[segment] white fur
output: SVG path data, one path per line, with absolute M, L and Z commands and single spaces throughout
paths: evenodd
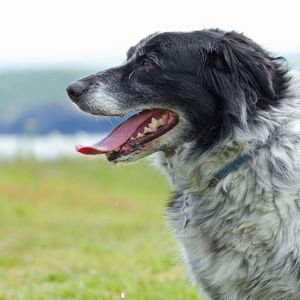
M 177 195 L 174 202 L 167 210 L 168 219 L 181 245 L 185 261 L 196 284 L 203 287 L 211 299 L 242 300 L 275 300 L 300 299 L 300 75 L 293 72 L 289 98 L 284 100 L 279 108 L 260 114 L 257 118 L 257 123 L 245 132 L 237 129 L 232 137 L 201 156 L 197 161 L 187 158 L 188 151 L 193 144 L 186 144 L 168 156 L 162 152 L 158 152 L 158 161 L 164 168 Z M 212 189 L 207 185 L 218 171 L 241 154 L 253 149 L 259 140 L 267 144 L 256 153 L 255 157 L 221 180 Z M 280 131 L 269 142 L 270 129 L 275 124 L 280 125 Z
M 97 88 L 90 99 L 89 100 L 89 105 L 93 111 L 97 111 L 101 112 L 108 113 L 111 115 L 116 115 L 125 113 L 120 108 L 119 102 L 116 99 L 111 93 L 107 91 L 107 86 L 103 83 L 98 83 Z

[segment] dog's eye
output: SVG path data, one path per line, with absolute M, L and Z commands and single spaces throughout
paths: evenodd
M 144 60 L 142 65 L 145 71 L 148 72 L 154 69 L 155 67 L 153 63 L 149 60 L 146 59 Z
M 148 59 L 143 59 L 132 72 L 129 76 L 129 80 L 130 80 L 135 76 L 141 75 L 142 77 L 143 73 L 145 76 L 145 70 L 148 73 L 153 70 L 157 68 L 156 67 L 155 63 Z

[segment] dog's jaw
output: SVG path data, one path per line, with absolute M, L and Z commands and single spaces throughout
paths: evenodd
M 176 132 L 179 129 L 176 127 L 181 127 L 181 124 L 178 124 L 178 125 L 163 135 L 143 145 L 135 151 L 131 153 L 124 155 L 121 156 L 109 161 L 114 164 L 119 163 L 128 163 L 136 161 L 148 156 L 154 153 L 161 151 L 168 153 L 169 153 L 178 147 L 176 146 L 178 145 L 174 145 L 174 138 L 175 140 L 177 135 Z
M 114 164 L 119 163 L 128 163 L 136 161 L 146 157 L 160 151 L 167 153 L 173 152 L 177 149 L 179 145 L 174 141 L 184 140 L 184 133 L 187 127 L 185 119 L 179 119 L 179 123 L 172 129 L 161 136 L 156 138 L 149 142 L 143 145 L 135 151 L 131 153 L 120 156 L 113 160 L 109 161 Z
M 97 82 L 84 97 L 83 100 L 76 103 L 79 108 L 90 114 L 102 116 L 117 116 L 131 114 L 137 111 L 143 111 L 159 109 L 169 111 L 166 107 L 161 107 L 159 108 L 150 104 L 147 105 L 138 103 L 138 101 L 131 107 L 124 105 L 125 102 L 120 93 L 113 91 L 111 87 L 105 82 L 101 82 L 97 81 Z M 126 153 L 127 152 L 118 153 L 119 150 L 106 153 L 107 158 L 112 164 L 121 163 L 126 163 L 133 162 L 159 151 L 169 151 L 178 147 L 178 141 L 183 141 L 184 132 L 186 132 L 190 126 L 186 118 L 181 111 L 172 110 L 175 112 L 171 114 L 176 115 L 177 120 L 174 125 L 174 128 L 169 129 L 161 135 L 152 140 L 137 146 L 134 151 Z M 79 152 L 86 154 L 98 154 L 96 153 L 85 153 L 79 150 Z M 117 78 L 114 76 L 111 80 L 113 81 Z M 101 74 L 105 76 L 105 72 Z

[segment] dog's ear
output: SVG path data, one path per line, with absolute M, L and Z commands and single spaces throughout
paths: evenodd
M 249 119 L 255 114 L 257 107 L 264 103 L 269 103 L 276 97 L 274 89 L 273 79 L 276 69 L 271 57 L 267 53 L 251 40 L 240 34 L 231 32 L 224 35 L 223 39 L 208 48 L 204 68 L 202 75 L 210 89 L 220 100 L 223 110 L 224 118 L 232 122 L 247 126 Z
M 217 70 L 224 71 L 229 69 L 229 64 L 228 60 L 225 56 L 225 53 L 219 49 L 209 49 L 208 53 L 207 51 L 206 67 L 210 67 Z
M 238 72 L 242 80 L 248 82 L 251 86 L 258 94 L 258 96 L 270 97 L 274 97 L 274 93 L 273 76 L 276 70 L 273 58 L 262 48 L 250 39 L 243 35 L 235 32 L 229 32 L 224 37 L 223 44 L 226 61 L 232 67 L 234 71 Z

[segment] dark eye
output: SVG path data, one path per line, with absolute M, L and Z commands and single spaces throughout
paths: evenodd
M 148 73 L 153 70 L 157 67 L 155 63 L 148 59 L 143 59 L 132 72 L 129 76 L 129 80 L 131 80 L 134 75 L 141 75 L 142 77 L 143 73 L 145 76 L 145 70 Z
M 155 67 L 153 63 L 154 62 L 149 61 L 151 60 L 145 59 L 144 60 L 142 64 L 143 67 L 146 72 L 148 72 L 154 69 Z

